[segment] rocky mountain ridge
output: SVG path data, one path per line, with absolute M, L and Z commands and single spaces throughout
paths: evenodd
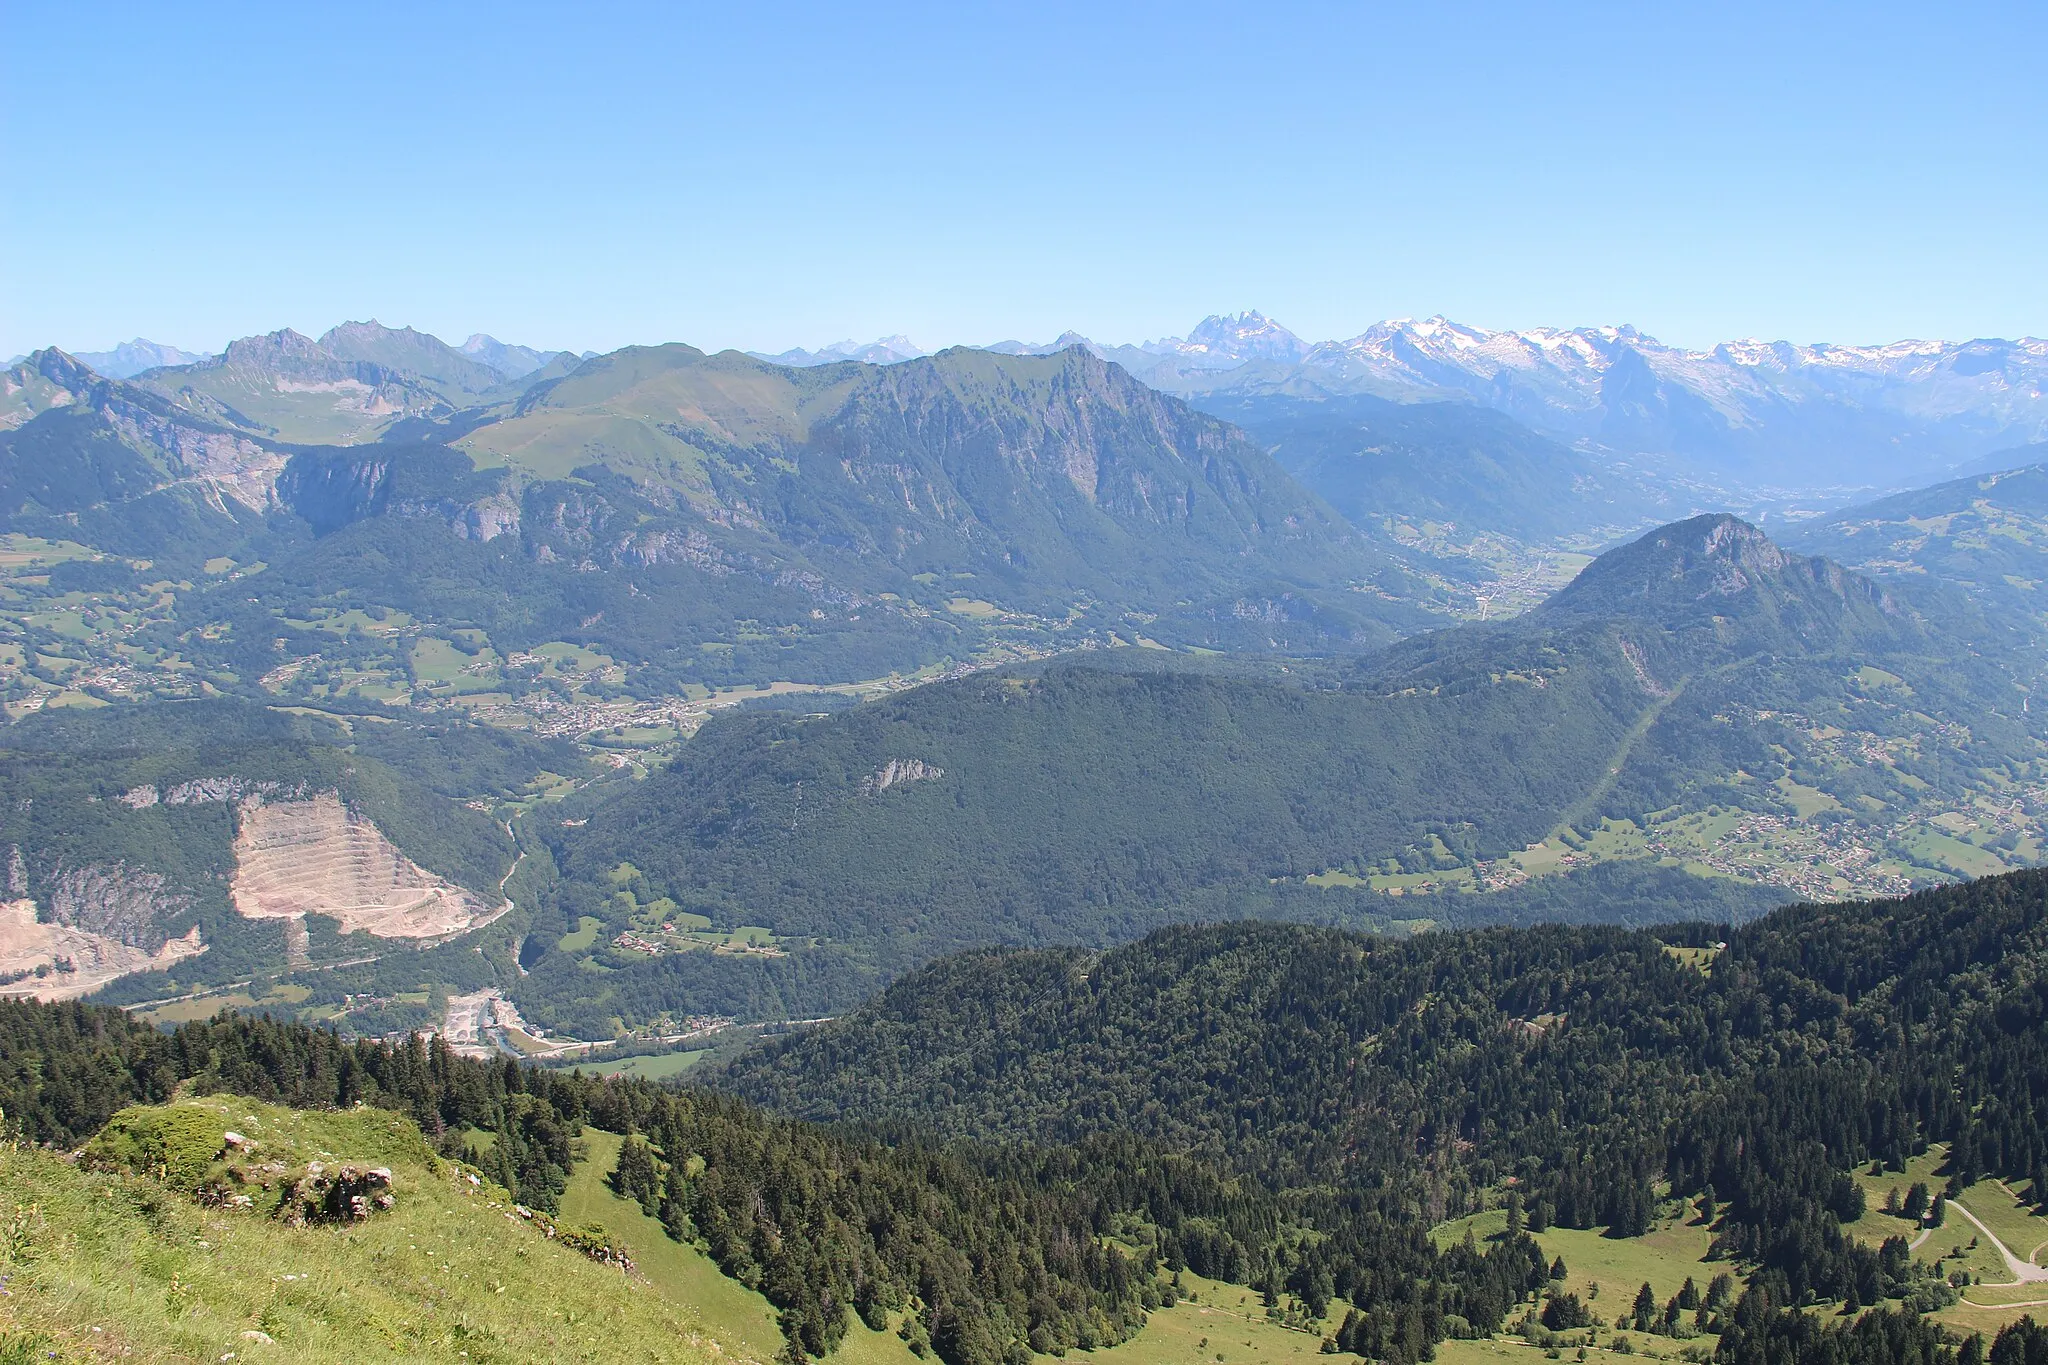
M 1133 344 L 1100 342 L 1070 332 L 1048 345 L 1005 341 L 988 348 L 1012 354 L 1043 354 L 1078 343 L 1120 364 L 1151 386 L 1190 396 L 1290 396 L 1310 402 L 1363 393 L 1406 402 L 1455 400 L 1491 406 L 1554 438 L 1625 454 L 1678 457 L 1699 472 L 1749 488 L 1807 489 L 1908 483 L 1958 468 L 1997 449 L 2048 437 L 2048 339 L 1905 340 L 1870 346 L 1738 340 L 1699 350 L 1667 345 L 1629 325 L 1494 331 L 1439 316 L 1382 321 L 1349 338 L 1311 343 L 1256 310 L 1206 318 L 1186 335 Z

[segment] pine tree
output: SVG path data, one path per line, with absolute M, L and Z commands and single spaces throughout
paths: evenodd
M 1654 1290 L 1648 1282 L 1644 1282 L 1636 1295 L 1630 1316 L 1637 1331 L 1650 1332 L 1658 1311 Z

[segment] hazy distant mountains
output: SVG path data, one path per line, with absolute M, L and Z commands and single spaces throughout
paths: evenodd
M 2000 629 L 2034 633 L 2048 624 L 2048 463 L 2048 444 L 1998 453 L 1998 469 L 1899 494 L 1801 524 L 1786 534 L 1787 543 L 1807 552 L 1824 555 L 1879 578 L 1903 592 L 1960 592 Z
M 1043 356 L 1080 344 L 1156 389 L 1200 400 L 1266 400 L 1266 407 L 1366 396 L 1401 402 L 1459 402 L 1491 407 L 1550 439 L 1590 452 L 1641 460 L 1730 493 L 1796 496 L 1838 490 L 1902 488 L 1953 473 L 1974 472 L 1995 451 L 2048 439 L 2048 340 L 1903 341 L 1878 347 L 1735 340 L 1701 352 L 1666 345 L 1628 326 L 1493 331 L 1439 317 L 1378 322 L 1350 339 L 1310 342 L 1257 311 L 1208 317 L 1186 335 L 1135 343 L 1103 343 L 1071 331 L 1046 344 L 1007 340 L 978 348 L 1008 355 Z M 224 420 L 290 440 L 361 441 L 408 417 L 442 418 L 501 386 L 532 384 L 548 366 L 590 357 L 505 344 L 479 333 L 456 348 L 420 333 L 368 323 L 338 326 L 315 341 L 287 331 L 238 341 L 222 356 L 203 358 L 139 339 L 107 352 L 76 356 L 109 378 L 136 378 Z M 903 363 L 932 353 L 902 335 L 751 357 L 785 367 Z M 282 374 L 296 398 L 248 380 L 252 368 Z
M 906 337 L 899 335 L 880 339 L 864 346 L 849 339 L 814 351 L 797 348 L 773 355 L 757 352 L 747 352 L 753 358 L 785 366 L 806 367 L 849 361 L 877 364 L 892 364 L 932 354 Z M 1048 354 L 1050 349 L 1035 351 L 1014 351 L 1010 353 Z
M 987 349 L 1037 355 L 1081 343 L 1155 387 L 1189 396 L 1284 397 L 1309 401 L 1364 394 L 1401 401 L 1466 401 L 1496 409 L 1550 437 L 1626 455 L 1676 457 L 1688 471 L 1726 485 L 1790 490 L 1906 484 L 1952 471 L 1999 449 L 2048 438 L 2048 340 L 1907 341 L 1867 347 L 1736 340 L 1702 352 L 1668 346 L 1627 326 L 1494 332 L 1438 317 L 1379 322 L 1353 338 L 1312 343 L 1256 311 L 1207 318 L 1185 337 L 1109 345 L 1070 332 L 1045 345 L 1003 341 Z
M 1500 412 L 1463 401 L 1397 402 L 1365 393 L 1310 401 L 1282 394 L 1246 395 L 1219 393 L 1194 397 L 1195 407 L 1244 428 L 1290 473 L 1329 502 L 1353 524 L 1405 542 L 1424 540 L 1469 544 L 1480 535 L 1504 536 L 1524 544 L 1603 544 L 1622 532 L 1693 509 L 1697 499 L 1690 490 L 1675 489 L 1535 431 Z
M 286 410 L 336 406 L 335 395 L 347 396 L 339 405 L 373 418 L 428 408 L 459 395 L 478 395 L 534 374 L 564 353 L 511 345 L 478 332 L 457 348 L 410 328 L 390 329 L 373 322 L 340 324 L 314 341 L 288 329 L 235 341 L 220 355 L 199 354 L 137 337 L 106 352 L 72 352 L 69 356 L 106 379 L 144 379 L 145 385 L 234 423 L 280 432 L 260 415 L 279 406 L 271 394 L 293 392 L 328 396 L 285 403 Z M 344 420 L 335 425 L 354 437 L 373 423 Z M 238 392 L 245 407 L 229 411 Z M 17 357 L 9 367 L 19 367 L 31 357 Z M 305 439 L 296 430 L 287 439 Z
M 113 378 L 128 378 L 149 369 L 195 363 L 206 358 L 203 354 L 183 351 L 176 347 L 138 338 L 104 352 L 79 352 L 75 357 L 99 373 Z

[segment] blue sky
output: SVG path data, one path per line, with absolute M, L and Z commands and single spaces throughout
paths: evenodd
M 1257 306 L 1312 339 L 1352 335 L 1377 318 L 1440 312 L 1489 327 L 1630 322 L 1675 343 L 1743 336 L 1854 342 L 2048 332 L 2048 5 L 957 4 L 143 5 L 83 8 L 0 0 L 0 105 L 8 168 L 0 209 L 0 356 L 51 343 L 92 350 L 138 334 L 192 348 L 286 325 L 311 333 L 350 317 L 578 350 L 666 340 L 772 349 L 903 332 L 926 344 L 1048 338 L 1069 327 L 1112 341 L 1183 332 L 1204 314 Z

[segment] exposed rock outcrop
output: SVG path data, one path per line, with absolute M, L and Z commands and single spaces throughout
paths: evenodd
M 935 780 L 944 776 L 944 769 L 918 759 L 891 759 L 878 771 L 862 779 L 860 789 L 861 795 L 875 795 L 892 787 L 919 781 Z
M 121 976 L 162 969 L 207 950 L 196 925 L 181 937 L 162 939 L 153 953 L 111 937 L 59 923 L 41 922 L 35 901 L 23 898 L 0 903 L 0 996 L 27 997 L 47 1001 L 74 999 L 89 994 Z
M 192 907 L 189 896 L 170 892 L 162 875 L 118 862 L 60 869 L 49 881 L 50 917 L 58 924 L 95 934 L 152 954 L 162 948 L 168 937 L 164 923 Z

